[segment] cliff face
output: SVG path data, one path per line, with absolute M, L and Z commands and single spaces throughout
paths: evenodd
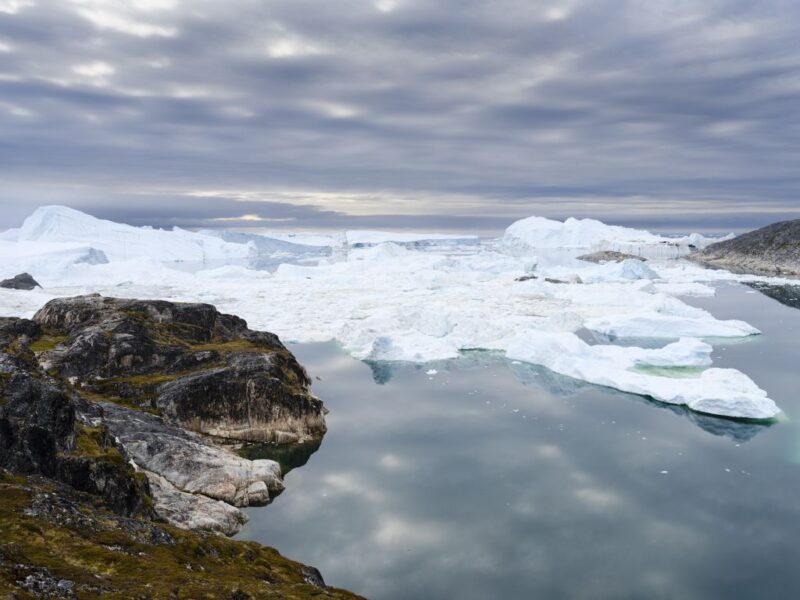
M 210 305 L 110 299 L 94 295 L 51 301 L 30 320 L 0 318 L 0 590 L 27 597 L 89 597 L 110 593 L 123 597 L 195 597 L 202 592 L 218 598 L 348 596 L 325 587 L 317 571 L 286 560 L 270 549 L 178 530 L 232 534 L 247 520 L 237 507 L 264 504 L 283 489 L 280 466 L 272 460 L 243 458 L 217 443 L 212 436 L 283 443 L 319 440 L 325 430 L 323 404 L 310 394 L 307 373 L 273 334 L 250 331 L 242 319 L 216 312 Z M 199 588 L 187 574 L 184 564 L 195 564 L 204 574 Z M 136 569 L 151 569 L 155 579 Z
M 800 219 L 775 223 L 757 230 L 746 233 L 732 239 L 715 243 L 690 255 L 689 259 L 703 265 L 727 269 L 736 272 L 791 277 L 800 277 Z

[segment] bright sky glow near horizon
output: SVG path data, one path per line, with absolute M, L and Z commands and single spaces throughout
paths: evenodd
M 590 217 L 660 231 L 740 230 L 800 216 L 800 4 L 795 0 L 546 0 L 339 0 L 0 0 L 0 228 L 16 226 L 40 204 L 65 204 L 103 218 L 140 225 L 197 227 L 451 229 L 495 231 L 526 215 Z

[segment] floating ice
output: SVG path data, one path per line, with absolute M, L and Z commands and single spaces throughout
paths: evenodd
M 588 220 L 559 222 L 534 217 L 511 225 L 500 243 L 415 233 L 351 232 L 315 238 L 306 234 L 287 234 L 284 241 L 248 234 L 152 230 L 107 222 L 61 207 L 38 208 L 16 235 L 0 241 L 0 275 L 11 276 L 25 269 L 46 288 L 31 292 L 0 290 L 0 314 L 29 316 L 47 300 L 57 295 L 97 292 L 105 295 L 208 302 L 247 319 L 252 328 L 274 331 L 286 341 L 310 342 L 336 339 L 355 358 L 377 361 L 428 361 L 451 358 L 471 349 L 493 350 L 562 375 L 725 416 L 768 418 L 778 409 L 747 376 L 735 370 L 710 368 L 710 346 L 696 338 L 741 337 L 759 332 L 743 321 L 721 320 L 676 298 L 678 293 L 712 294 L 714 290 L 701 282 L 738 279 L 728 272 L 707 270 L 675 260 L 627 261 L 597 265 L 574 259 L 582 249 L 610 241 L 654 247 L 673 242 L 649 233 Z M 585 344 L 573 332 L 586 328 L 608 337 L 683 339 L 659 349 Z M 233 259 L 251 256 L 253 252 L 269 252 L 284 262 L 271 273 L 234 264 L 220 265 L 198 259 Z M 197 262 L 191 273 L 184 262 Z M 672 368 L 683 376 L 669 378 Z
M 529 336 L 521 336 L 509 344 L 506 355 L 510 358 L 541 365 L 557 373 L 592 383 L 650 397 L 663 402 L 685 405 L 695 411 L 722 416 L 757 419 L 768 419 L 776 416 L 780 410 L 750 378 L 737 370 L 712 368 L 704 370 L 696 377 L 672 377 L 637 371 L 635 367 L 649 366 L 668 367 L 701 367 L 710 364 L 711 346 L 695 339 L 685 338 L 657 350 L 614 346 L 590 346 L 571 333 L 538 332 Z

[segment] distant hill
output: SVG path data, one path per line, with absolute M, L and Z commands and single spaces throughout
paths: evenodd
M 727 269 L 735 272 L 794 277 L 800 277 L 800 219 L 775 223 L 728 240 L 715 243 L 691 254 L 688 258 L 693 261 L 707 266 Z

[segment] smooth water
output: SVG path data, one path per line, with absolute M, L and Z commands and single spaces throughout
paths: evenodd
M 703 416 L 627 394 L 592 386 L 487 353 L 468 353 L 458 360 L 426 365 L 369 365 L 350 358 L 333 344 L 296 345 L 291 348 L 315 379 L 314 390 L 330 408 L 329 431 L 317 453 L 286 476 L 286 491 L 269 507 L 248 510 L 251 521 L 240 536 L 277 547 L 283 554 L 320 568 L 327 582 L 376 599 L 595 598 L 797 598 L 800 594 L 800 370 L 798 359 L 800 312 L 738 285 L 722 285 L 716 298 L 687 300 L 723 318 L 741 318 L 762 329 L 764 336 L 715 345 L 715 366 L 735 366 L 750 375 L 783 409 L 787 418 L 769 427 Z

